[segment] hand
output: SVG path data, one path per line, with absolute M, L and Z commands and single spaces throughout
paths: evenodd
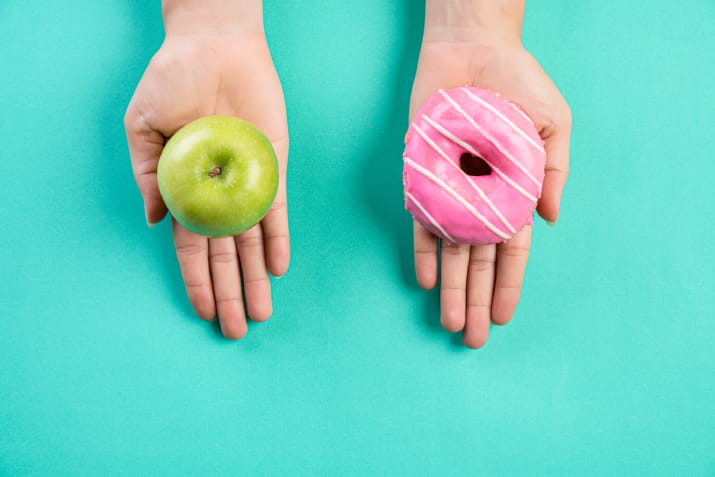
M 568 106 L 555 86 L 537 62 L 521 45 L 520 39 L 504 33 L 504 28 L 495 33 L 482 28 L 465 27 L 453 28 L 441 21 L 439 25 L 431 25 L 428 17 L 411 98 L 410 119 L 429 97 L 438 90 L 468 85 L 490 89 L 519 105 L 533 120 L 546 144 L 547 160 L 542 195 L 537 206 L 538 214 L 553 225 L 557 220 L 561 196 L 568 174 L 571 114 Z M 527 226 L 510 240 L 498 245 L 472 246 L 441 241 L 441 324 L 450 332 L 463 331 L 463 341 L 468 347 L 479 348 L 485 344 L 491 323 L 502 325 L 510 321 L 518 303 L 531 241 L 531 226 Z M 431 289 L 436 285 L 438 272 L 438 239 L 415 221 L 414 226 L 415 267 L 418 282 L 424 289 Z
M 288 134 L 283 93 L 260 25 L 255 31 L 206 32 L 194 30 L 175 35 L 167 34 L 167 38 L 150 63 L 127 109 L 125 123 L 134 175 L 144 200 L 147 223 L 151 225 L 161 220 L 168 211 L 159 193 L 156 177 L 158 160 L 166 140 L 185 124 L 200 117 L 217 114 L 237 116 L 256 125 L 271 141 L 279 161 L 279 187 L 275 201 L 262 222 L 236 237 L 211 239 L 189 232 L 174 220 L 172 226 L 176 251 L 189 299 L 197 315 L 206 320 L 213 320 L 218 312 L 223 333 L 227 338 L 240 339 L 247 332 L 246 313 L 253 321 L 264 321 L 272 315 L 271 291 L 268 271 L 275 276 L 283 276 L 289 265 L 289 240 L 286 201 L 286 172 L 288 149 Z M 246 298 L 246 311 L 242 297 L 242 287 Z

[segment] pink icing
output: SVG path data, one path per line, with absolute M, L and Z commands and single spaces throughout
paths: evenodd
M 406 136 L 403 179 L 405 190 L 406 209 L 425 227 L 439 237 L 450 241 L 475 245 L 491 244 L 507 240 L 532 221 L 533 212 L 541 192 L 546 157 L 542 141 L 532 121 L 515 105 L 488 90 L 470 87 L 440 90 L 428 99 L 415 116 Z M 471 176 L 460 169 L 460 157 L 465 153 L 471 153 L 483 159 L 493 169 L 489 175 Z

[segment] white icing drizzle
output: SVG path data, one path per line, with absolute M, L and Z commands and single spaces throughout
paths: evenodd
M 531 201 L 536 202 L 537 198 L 525 190 L 492 163 L 484 158 L 471 146 L 467 143 L 461 140 L 445 128 L 434 121 L 426 115 L 422 115 L 422 119 L 426 121 L 431 126 L 437 130 L 441 134 L 445 137 L 466 150 L 471 154 L 475 156 L 480 157 L 491 167 L 491 169 L 518 192 Z
M 408 192 L 406 192 L 407 197 L 412 201 L 425 216 L 434 227 L 440 231 L 444 238 L 452 242 L 456 242 L 441 226 L 432 216 L 412 194 Z
M 406 157 L 404 157 L 404 161 L 407 165 L 433 182 L 439 187 L 459 202 L 473 215 L 479 220 L 491 231 L 498 236 L 506 240 L 512 237 L 499 230 L 486 218 L 481 214 L 467 201 L 448 185 L 438 177 L 433 174 L 428 170 Z
M 494 138 L 485 130 L 475 122 L 473 118 L 466 113 L 456 101 L 443 90 L 439 90 L 439 93 L 476 129 L 490 142 L 508 159 L 516 166 L 531 180 L 541 188 L 541 183 L 526 169 L 524 165 L 518 161 Z
M 525 132 L 505 116 L 492 105 L 475 95 L 471 92 L 465 86 L 462 90 L 472 99 L 495 114 L 530 143 L 540 151 L 544 152 L 543 146 L 537 143 Z
M 467 177 L 467 181 L 477 193 L 480 197 L 513 235 L 517 232 L 514 228 L 502 214 L 500 210 L 496 207 L 479 186 L 478 186 L 471 180 Z M 458 165 L 450 159 L 446 152 L 442 149 L 423 131 L 414 123 L 412 123 L 412 127 L 416 130 L 423 140 L 429 144 L 431 148 L 450 164 L 458 170 L 461 174 L 465 174 Z

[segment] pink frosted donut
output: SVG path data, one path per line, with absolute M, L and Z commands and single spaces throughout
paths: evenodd
M 531 119 L 515 105 L 489 90 L 470 87 L 463 87 L 447 90 L 440 90 L 428 99 L 416 114 L 405 139 L 403 183 L 405 190 L 406 209 L 425 227 L 437 236 L 452 242 L 482 245 L 506 241 L 528 224 L 532 223 L 533 212 L 541 193 L 546 157 L 543 143 Z

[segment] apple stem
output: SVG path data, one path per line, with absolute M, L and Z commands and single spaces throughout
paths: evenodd
M 214 168 L 210 170 L 209 174 L 208 174 L 210 178 L 215 178 L 216 176 L 220 175 L 222 171 L 220 167 L 216 166 Z

